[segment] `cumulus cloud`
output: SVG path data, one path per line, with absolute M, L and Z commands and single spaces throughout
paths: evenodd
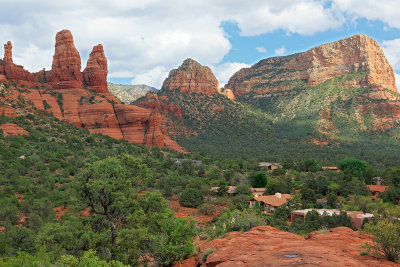
M 394 69 L 400 70 L 400 38 L 397 39 L 389 40 L 382 41 L 382 42 L 381 46 L 387 59 Z
M 219 81 L 220 87 L 223 87 L 228 81 L 231 76 L 236 72 L 241 69 L 246 67 L 250 67 L 251 66 L 245 63 L 235 62 L 227 62 L 216 66 L 211 66 L 212 71 Z
M 283 55 L 286 51 L 285 47 L 282 46 L 282 47 L 275 49 L 274 52 L 276 55 Z
M 238 62 L 221 65 L 225 56 L 231 49 L 229 38 L 221 26 L 224 21 L 236 23 L 242 36 L 254 36 L 281 30 L 288 34 L 312 35 L 316 33 L 339 28 L 346 23 L 347 16 L 363 17 L 382 20 L 392 27 L 400 27 L 400 17 L 395 12 L 400 9 L 400 2 L 396 0 L 387 0 L 384 5 L 377 1 L 347 0 L 284 0 L 276 1 L 254 0 L 250 1 L 234 0 L 137 0 L 133 1 L 119 0 L 71 0 L 67 2 L 50 0 L 33 1 L 29 0 L 2 0 L 2 14 L 0 18 L 0 42 L 12 41 L 14 45 L 14 54 L 15 62 L 24 66 L 31 71 L 38 71 L 44 67 L 50 69 L 56 32 L 66 28 L 71 30 L 74 36 L 75 44 L 81 55 L 83 68 L 93 46 L 102 42 L 109 64 L 109 77 L 132 77 L 134 82 L 146 83 L 159 88 L 167 71 L 178 66 L 186 57 L 192 57 L 206 65 L 226 67 Z M 262 47 L 257 47 L 258 52 L 264 53 Z M 279 55 L 285 50 L 277 50 Z M 222 84 L 226 79 L 221 77 Z
M 400 74 L 396 73 L 395 74 L 395 79 L 397 88 L 400 93 Z
M 256 50 L 261 53 L 266 53 L 267 51 L 267 49 L 266 48 L 262 46 L 258 46 L 257 48 L 256 46 Z
M 391 27 L 400 28 L 400 16 L 397 14 L 400 9 L 400 1 L 396 0 L 387 0 L 383 1 L 379 0 L 367 0 L 369 1 L 361 0 L 332 0 L 333 7 L 339 11 L 348 14 L 357 18 L 361 17 L 366 18 L 369 20 L 378 20 L 382 21 L 386 23 Z

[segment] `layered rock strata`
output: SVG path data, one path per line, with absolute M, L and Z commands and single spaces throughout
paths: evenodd
M 370 86 L 379 90 L 388 89 L 394 92 L 397 92 L 393 70 L 385 57 L 383 52 L 375 40 L 365 35 L 359 34 L 334 42 L 318 46 L 305 52 L 287 56 L 270 58 L 262 60 L 251 67 L 242 69 L 233 75 L 225 87 L 231 89 L 237 97 L 238 96 L 252 92 L 258 94 L 264 94 L 270 92 L 274 92 L 293 89 L 296 84 L 294 81 L 299 80 L 305 81 L 310 86 L 316 86 L 332 78 L 348 74 L 366 72 L 365 78 L 358 80 L 358 86 Z

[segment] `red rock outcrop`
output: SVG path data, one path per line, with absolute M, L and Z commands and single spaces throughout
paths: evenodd
M 305 239 L 294 234 L 278 230 L 269 226 L 253 227 L 249 232 L 231 232 L 226 234 L 223 238 L 214 240 L 201 245 L 200 251 L 196 259 L 196 264 L 203 266 L 216 266 L 220 267 L 231 266 L 325 266 L 333 267 L 352 266 L 397 266 L 396 264 L 385 260 L 379 260 L 371 256 L 360 256 L 361 246 L 367 242 L 371 243 L 371 237 L 344 227 L 335 228 L 326 233 L 313 232 Z M 201 261 L 201 256 L 209 249 L 217 250 L 208 255 L 205 263 Z
M 4 62 L 8 62 L 13 63 L 12 54 L 12 45 L 11 41 L 9 41 L 5 44 L 4 45 L 4 55 L 3 60 Z
M 75 47 L 73 41 L 73 36 L 69 30 L 62 30 L 56 34 L 55 53 L 53 57 L 52 68 L 48 78 L 50 85 L 54 88 L 60 89 L 79 88 L 83 87 L 81 68 L 81 59 L 79 53 Z
M 36 85 L 35 83 L 37 80 L 34 75 L 27 71 L 21 66 L 13 63 L 12 54 L 12 44 L 9 40 L 4 46 L 4 56 L 3 61 L 0 61 L 0 75 L 3 75 L 9 79 L 15 81 L 19 80 L 23 81 L 28 82 L 27 84 L 32 86 Z M 4 77 L 0 77 L 1 80 L 4 80 Z
M 366 72 L 365 79 L 360 78 L 358 82 L 358 86 L 370 86 L 376 89 L 382 90 L 385 88 L 397 92 L 393 70 L 376 41 L 365 35 L 354 35 L 354 36 L 330 43 L 321 45 L 305 52 L 287 56 L 270 58 L 263 60 L 249 68 L 245 68 L 240 70 L 232 76 L 225 88 L 231 89 L 236 96 L 242 95 L 251 92 L 258 94 L 292 89 L 296 86 L 295 81 L 300 80 L 306 81 L 309 86 L 315 86 L 324 82 L 329 79 L 347 74 Z
M 235 100 L 235 96 L 233 92 L 231 91 L 233 90 L 227 89 L 223 89 L 221 92 L 221 94 L 225 95 L 226 97 L 233 101 Z
M 163 83 L 161 90 L 179 90 L 180 92 L 197 93 L 201 93 L 209 95 L 213 95 L 219 92 L 219 87 L 218 81 L 213 74 L 210 68 L 205 66 L 200 65 L 199 63 L 192 59 L 186 59 L 181 66 L 177 69 L 171 70 L 167 79 Z
M 107 78 L 108 71 L 107 68 L 107 60 L 104 53 L 103 47 L 100 43 L 99 45 L 93 47 L 92 51 L 87 62 L 87 65 L 83 72 L 84 82 L 88 85 L 90 89 L 98 93 L 108 93 Z
M 24 129 L 19 126 L 15 124 L 9 123 L 5 123 L 1 125 L 0 124 L 0 129 L 3 130 L 3 134 L 6 136 L 13 135 L 26 135 L 30 133 L 24 130 Z

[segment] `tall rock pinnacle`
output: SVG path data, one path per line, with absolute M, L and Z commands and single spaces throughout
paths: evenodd
M 13 63 L 12 54 L 12 45 L 11 41 L 9 41 L 5 44 L 4 45 L 4 56 L 3 60 L 4 62 L 8 62 Z
M 94 46 L 92 51 L 87 62 L 87 65 L 83 72 L 84 82 L 88 85 L 90 89 L 98 93 L 108 93 L 107 80 L 107 76 L 108 72 L 107 67 L 107 60 L 104 53 L 103 47 L 100 43 L 98 46 Z
M 81 59 L 79 53 L 75 47 L 73 41 L 73 36 L 69 30 L 63 30 L 58 32 L 56 36 L 55 53 L 53 57 L 52 68 L 48 78 L 50 85 L 54 88 L 62 89 L 77 88 L 83 88 L 81 69 Z

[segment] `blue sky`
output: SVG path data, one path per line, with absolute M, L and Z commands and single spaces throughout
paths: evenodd
M 102 43 L 108 60 L 109 80 L 116 83 L 133 84 L 143 83 L 159 88 L 171 69 L 178 67 L 184 59 L 190 57 L 211 68 L 222 86 L 232 74 L 241 68 L 251 65 L 264 58 L 301 52 L 321 44 L 338 40 L 354 34 L 363 33 L 377 40 L 396 72 L 400 74 L 400 0 L 245 0 L 136 0 L 132 1 L 118 0 L 71 0 L 67 2 L 50 0 L 0 0 L 2 12 L 0 19 L 0 42 L 12 41 L 14 61 L 32 71 L 37 71 L 43 68 L 50 69 L 54 50 L 54 34 L 63 29 L 70 29 L 74 37 L 74 42 L 81 56 L 83 69 L 93 46 Z

